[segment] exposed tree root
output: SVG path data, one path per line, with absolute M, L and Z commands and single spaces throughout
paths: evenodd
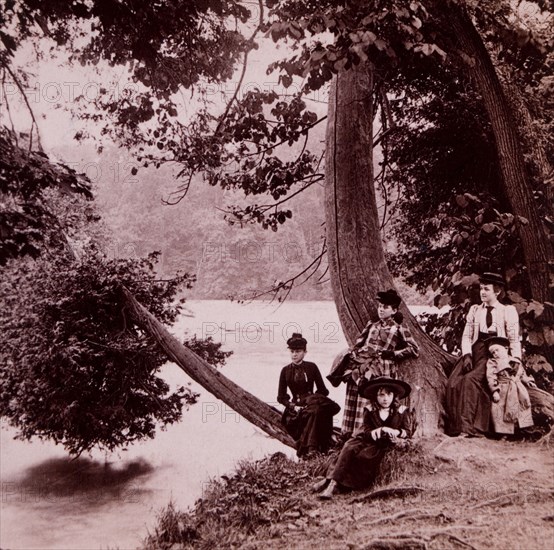
M 448 520 L 448 518 L 441 513 L 437 514 L 425 512 L 420 509 L 409 509 L 387 516 L 381 517 L 367 523 L 364 523 L 364 526 L 376 525 L 382 523 L 393 522 L 402 519 L 416 520 L 425 519 L 444 519 Z
M 445 536 L 449 540 L 457 543 L 462 547 L 471 550 L 477 550 L 474 546 L 463 540 L 449 533 L 445 533 L 442 531 L 438 531 L 424 536 L 419 536 L 412 533 L 394 536 L 394 535 L 372 540 L 368 544 L 364 546 L 364 550 L 394 550 L 398 549 L 407 550 L 429 550 L 429 544 L 437 538 Z
M 420 493 L 424 491 L 422 487 L 404 487 L 390 488 L 373 491 L 368 494 L 353 498 L 350 501 L 351 503 L 364 502 L 368 500 L 379 498 L 385 498 L 403 496 L 408 496 Z
M 514 503 L 514 499 L 511 497 L 516 497 L 520 494 L 517 491 L 512 493 L 508 493 L 483 502 L 481 502 L 471 507 L 471 509 L 476 509 L 488 506 L 500 505 L 501 506 L 506 506 Z
M 538 500 L 544 500 L 547 495 L 554 496 L 554 490 L 541 487 L 529 487 L 529 490 L 524 492 L 517 492 L 507 493 L 486 501 L 478 503 L 471 507 L 471 509 L 476 509 L 488 506 L 508 506 L 517 504 L 518 497 L 527 500 L 529 496 L 539 493 L 543 496 Z

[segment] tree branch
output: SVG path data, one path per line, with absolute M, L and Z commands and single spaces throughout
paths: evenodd
M 42 146 L 38 124 L 23 87 L 20 82 L 15 73 L 12 71 L 7 63 L 2 62 L 4 69 L 10 74 L 23 97 L 25 103 L 32 120 L 32 124 L 30 134 L 31 138 L 29 144 L 29 152 L 32 148 L 32 130 L 34 126 L 36 128 L 37 136 L 37 142 L 38 150 L 43 153 L 44 151 Z
M 272 302 L 277 296 L 280 290 L 285 290 L 286 292 L 284 297 L 279 297 L 279 302 L 284 302 L 289 295 L 293 287 L 297 280 L 308 272 L 312 267 L 313 269 L 299 285 L 301 285 L 308 281 L 317 271 L 326 252 L 326 242 L 324 241 L 321 252 L 310 264 L 297 274 L 284 281 L 279 282 L 278 284 L 267 290 L 254 295 L 248 298 L 249 302 L 268 294 L 273 294 Z

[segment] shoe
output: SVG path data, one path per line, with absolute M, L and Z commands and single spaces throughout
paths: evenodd
M 321 491 L 326 488 L 331 480 L 326 478 L 323 478 L 325 479 L 319 481 L 312 486 L 312 491 L 317 493 Z
M 329 484 L 325 490 L 320 494 L 318 496 L 320 499 L 325 500 L 329 500 L 333 498 L 333 495 L 337 486 L 337 484 L 335 480 L 331 480 Z

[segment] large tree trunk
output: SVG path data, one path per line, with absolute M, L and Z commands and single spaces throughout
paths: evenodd
M 122 287 L 123 296 L 135 322 L 147 333 L 157 341 L 167 355 L 170 360 L 174 362 L 191 378 L 246 419 L 272 437 L 291 447 L 295 447 L 294 439 L 285 431 L 280 422 L 280 413 L 227 378 L 220 372 L 183 345 L 145 308 L 141 305 L 127 289 Z
M 509 103 L 511 112 L 514 113 L 516 124 L 523 143 L 523 153 L 528 156 L 534 174 L 533 178 L 538 185 L 538 189 L 543 192 L 545 200 L 544 206 L 547 214 L 554 203 L 554 168 L 547 155 L 547 136 L 543 129 L 537 128 L 524 97 L 519 89 L 503 75 L 502 80 L 507 99 Z M 547 234 L 550 228 L 545 227 Z
M 435 4 L 438 13 L 457 40 L 458 46 L 463 54 L 467 73 L 473 78 L 479 89 L 493 129 L 506 196 L 510 203 L 513 213 L 526 219 L 527 223 L 519 223 L 518 228 L 523 247 L 533 298 L 541 302 L 549 300 L 549 262 L 551 258 L 551 251 L 546 232 L 538 214 L 536 204 L 529 184 L 527 180 L 523 156 L 515 120 L 490 57 L 482 40 L 465 9 L 456 2 L 445 2 L 441 0 Z
M 376 304 L 374 298 L 379 290 L 395 287 L 385 261 L 373 182 L 372 125 L 373 113 L 372 90 L 372 71 L 369 65 L 361 65 L 337 76 L 332 84 L 329 102 L 326 144 L 326 173 L 325 210 L 329 268 L 334 298 L 342 327 L 348 342 L 352 344 L 369 319 L 376 318 Z M 405 321 L 420 346 L 420 358 L 402 362 L 403 376 L 414 388 L 410 403 L 417 411 L 420 430 L 425 434 L 437 432 L 442 423 L 445 379 L 443 366 L 454 359 L 433 342 L 421 329 L 407 308 L 402 305 Z

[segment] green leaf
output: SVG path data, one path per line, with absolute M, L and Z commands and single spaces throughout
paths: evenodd
M 361 44 L 356 44 L 351 48 L 353 52 L 357 54 L 357 55 L 363 63 L 364 62 L 368 60 L 368 55 L 364 52 L 363 47 Z

